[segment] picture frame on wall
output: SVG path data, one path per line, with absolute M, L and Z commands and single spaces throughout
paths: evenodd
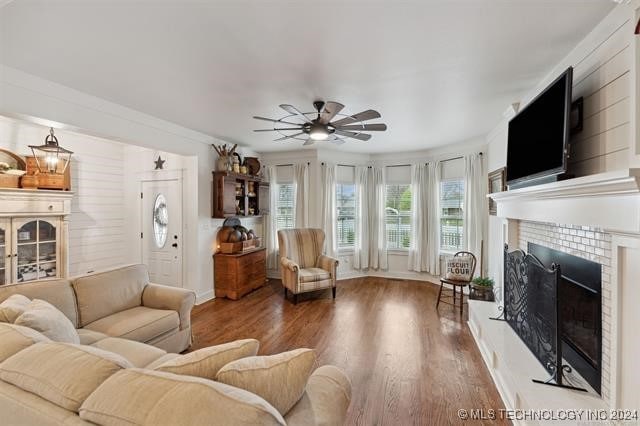
M 506 191 L 506 167 L 503 167 L 494 171 L 493 171 L 488 174 L 489 193 L 494 193 Z M 497 215 L 497 205 L 495 201 L 491 198 L 489 198 L 489 215 Z

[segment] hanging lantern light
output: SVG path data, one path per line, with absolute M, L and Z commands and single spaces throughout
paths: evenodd
M 73 152 L 66 149 L 60 146 L 57 138 L 54 134 L 54 129 L 50 127 L 50 133 L 45 139 L 45 144 L 38 146 L 29 145 L 36 160 L 38 170 L 40 173 L 59 174 L 64 174 L 70 163 L 70 159 Z M 60 160 L 64 161 L 63 168 L 59 170 Z

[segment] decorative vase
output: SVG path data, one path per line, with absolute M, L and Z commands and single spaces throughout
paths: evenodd
M 229 158 L 227 157 L 219 157 L 217 160 L 217 171 L 228 171 L 228 164 Z

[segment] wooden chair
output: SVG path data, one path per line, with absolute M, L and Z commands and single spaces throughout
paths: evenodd
M 436 309 L 438 309 L 442 296 L 443 289 L 449 291 L 449 289 L 444 287 L 444 283 L 452 286 L 452 296 L 445 295 L 445 297 L 452 297 L 453 302 L 442 301 L 442 302 L 456 307 L 456 298 L 457 288 L 460 288 L 460 314 L 463 314 L 464 294 L 464 287 L 468 286 L 473 278 L 477 262 L 474 254 L 466 251 L 462 251 L 455 253 L 454 257 L 471 257 L 471 266 L 469 280 L 463 280 L 465 281 L 442 278 L 440 280 L 441 284 L 436 305 Z

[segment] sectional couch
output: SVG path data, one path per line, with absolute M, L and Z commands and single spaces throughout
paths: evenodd
M 188 347 L 191 341 L 190 312 L 194 302 L 193 292 L 150 284 L 144 266 L 136 265 L 72 280 L 46 281 L 0 287 L 0 303 L 13 294 L 21 294 L 31 299 L 46 300 L 62 312 L 77 328 L 80 344 L 57 342 L 30 328 L 0 321 L 0 425 L 151 425 L 158 426 L 207 425 L 276 425 L 343 425 L 351 397 L 351 385 L 346 375 L 338 368 L 328 365 L 318 367 L 314 352 L 307 348 L 269 356 L 257 356 L 259 341 L 247 339 L 201 349 L 182 355 L 176 353 Z
M 195 293 L 184 289 L 158 285 L 150 283 L 146 265 L 131 265 L 111 270 L 70 279 L 45 280 L 4 286 L 0 286 L 0 303 L 13 294 L 22 294 L 31 299 L 37 298 L 49 302 L 61 311 L 77 329 L 82 343 L 90 344 L 108 337 L 119 337 L 148 344 L 169 352 L 179 353 L 191 346 L 191 311 L 195 302 Z

